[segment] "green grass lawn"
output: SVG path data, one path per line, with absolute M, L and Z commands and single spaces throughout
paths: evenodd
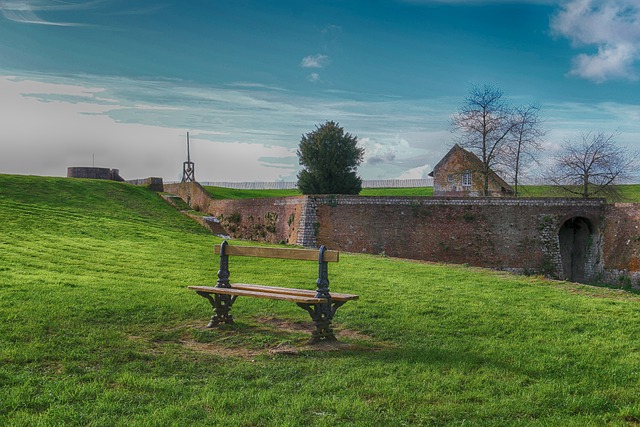
M 218 187 L 204 187 L 207 192 L 215 199 L 233 199 L 254 198 L 277 197 L 298 196 L 302 194 L 297 190 L 240 190 Z M 360 193 L 361 196 L 433 196 L 433 187 L 423 187 L 419 188 L 364 188 Z M 566 192 L 559 188 L 551 186 L 542 186 L 528 185 L 519 187 L 519 197 L 576 197 L 576 195 Z M 620 185 L 621 200 L 609 200 L 609 202 L 640 202 L 640 184 Z
M 205 186 L 204 188 L 213 199 L 235 199 L 256 198 L 279 197 L 300 196 L 301 194 L 298 190 L 294 189 L 286 190 L 240 190 L 221 187 Z M 424 187 L 422 188 L 364 188 L 360 193 L 361 196 L 433 196 L 433 187 Z
M 212 248 L 218 240 L 146 189 L 114 182 L 0 175 L 0 426 L 174 426 L 429 425 L 637 425 L 640 421 L 640 297 L 628 292 L 518 276 L 462 266 L 440 265 L 375 256 L 343 254 L 339 263 L 330 267 L 331 289 L 362 296 L 338 310 L 335 323 L 341 346 L 306 347 L 308 315 L 291 303 L 247 298 L 237 300 L 233 311 L 237 324 L 210 330 L 203 328 L 211 314 L 208 302 L 185 288 L 191 284 L 213 284 L 218 266 Z M 314 288 L 317 268 L 312 263 L 237 258 L 231 261 L 232 280 Z
M 526 185 L 519 188 L 519 197 L 563 197 L 576 198 L 576 195 L 568 192 L 559 187 L 544 185 Z M 607 198 L 609 203 L 621 202 L 625 203 L 635 203 L 640 202 L 640 184 L 627 184 L 618 186 L 620 193 L 620 199 Z
M 296 189 L 272 190 L 244 190 L 221 187 L 209 186 L 202 186 L 213 199 L 236 199 L 257 198 L 280 197 L 300 196 L 302 194 Z

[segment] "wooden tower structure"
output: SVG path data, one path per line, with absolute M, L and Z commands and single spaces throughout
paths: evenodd
M 187 161 L 183 163 L 182 182 L 195 182 L 195 164 L 191 161 L 190 156 L 189 132 L 187 132 Z

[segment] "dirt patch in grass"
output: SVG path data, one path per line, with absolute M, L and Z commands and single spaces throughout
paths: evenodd
M 187 339 L 185 340 L 180 340 L 179 343 L 184 346 L 184 347 L 199 353 L 204 353 L 224 358 L 234 357 L 252 360 L 265 352 L 262 351 L 239 347 L 229 347 L 215 343 L 202 343 Z
M 608 299 L 625 300 L 640 301 L 640 292 L 636 289 L 623 288 L 604 284 L 585 284 L 560 280 L 544 279 L 545 282 L 552 284 L 557 288 L 565 290 L 569 294 L 588 296 L 594 298 Z
M 305 338 L 302 344 L 282 343 L 274 347 L 268 349 L 268 354 L 291 354 L 293 355 L 305 352 L 355 351 L 366 349 L 370 351 L 381 347 L 374 344 L 373 338 L 359 332 L 347 329 L 338 328 L 334 328 L 334 332 L 339 341 L 325 341 L 314 344 L 308 344 L 308 338 Z M 270 326 L 275 329 L 291 333 L 296 332 L 303 332 L 310 337 L 314 328 L 313 324 L 306 322 L 293 322 L 275 318 L 261 318 L 257 319 L 261 324 Z
M 204 353 L 220 357 L 236 357 L 251 360 L 261 356 L 292 355 L 313 352 L 368 351 L 377 351 L 388 346 L 377 342 L 371 337 L 357 331 L 336 327 L 334 330 L 339 341 L 327 341 L 314 344 L 308 344 L 313 328 L 313 324 L 306 322 L 289 321 L 271 317 L 256 318 L 257 326 L 242 326 L 240 331 L 233 326 L 226 326 L 210 329 L 200 325 L 185 325 L 187 330 L 193 334 L 183 334 L 173 342 L 199 353 Z M 210 334 L 211 340 L 204 340 L 197 335 Z

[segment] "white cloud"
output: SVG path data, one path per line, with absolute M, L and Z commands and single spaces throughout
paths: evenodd
M 636 0 L 569 0 L 563 4 L 560 11 L 554 16 L 551 22 L 551 27 L 554 33 L 569 38 L 576 48 L 587 47 L 596 48 L 596 53 L 581 53 L 574 58 L 572 70 L 570 74 L 600 83 L 611 79 L 620 78 L 634 80 L 638 77 L 634 66 L 640 59 L 640 3 Z
M 428 174 L 433 170 L 432 166 L 426 163 L 425 165 L 409 169 L 398 176 L 396 179 L 404 180 L 405 179 L 424 179 L 429 178 Z
M 395 160 L 398 155 L 401 155 L 409 149 L 409 145 L 407 141 L 398 137 L 390 143 L 383 143 L 368 137 L 359 138 L 359 144 L 365 151 L 364 162 L 373 165 L 391 162 Z
M 41 16 L 43 12 L 58 12 L 76 10 L 85 10 L 103 6 L 106 1 L 102 0 L 71 2 L 67 1 L 61 2 L 42 0 L 0 0 L 0 13 L 7 19 L 19 23 L 58 26 L 84 26 L 85 24 L 74 22 L 64 22 L 45 19 Z
M 76 22 L 66 21 L 60 16 L 67 12 L 88 11 L 104 14 L 104 10 L 113 4 L 113 0 L 0 0 L 0 15 L 6 19 L 15 22 L 23 24 L 31 24 L 51 26 L 76 27 L 85 27 L 93 25 L 84 22 Z M 136 15 L 147 14 L 155 12 L 166 7 L 166 5 L 154 5 L 146 7 L 135 8 L 135 5 L 129 5 L 127 9 L 112 11 L 108 13 L 113 16 Z M 89 18 L 88 14 L 85 18 Z
M 396 134 L 394 137 L 375 138 L 371 137 L 365 137 L 359 138 L 358 142 L 360 147 L 364 148 L 365 152 L 364 159 L 364 164 L 372 166 L 381 166 L 391 164 L 396 164 L 425 154 L 424 149 L 412 147 L 408 140 Z
M 182 110 L 182 108 L 170 106 L 153 105 L 141 104 L 136 104 L 134 108 L 140 110 L 147 110 L 168 111 L 178 111 Z
M 238 82 L 232 83 L 227 86 L 234 87 L 244 89 L 260 89 L 276 91 L 286 91 L 284 88 L 276 86 L 272 86 L 259 83 L 251 82 L 243 82 L 242 81 Z
M 631 80 L 637 79 L 633 66 L 638 57 L 638 50 L 635 46 L 623 45 L 615 46 L 600 46 L 596 55 L 580 54 L 573 60 L 573 67 L 570 74 L 600 83 L 613 78 L 625 78 Z
M 319 54 L 315 54 L 317 55 L 312 55 L 304 57 L 301 63 L 301 67 L 306 68 L 322 68 L 326 66 L 331 61 L 327 55 Z
M 320 75 L 317 73 L 312 73 L 307 76 L 307 80 L 314 83 L 320 81 Z

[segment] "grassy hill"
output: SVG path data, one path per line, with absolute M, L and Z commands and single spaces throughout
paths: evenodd
M 361 294 L 361 299 L 341 307 L 335 319 L 341 346 L 306 347 L 308 315 L 291 303 L 243 298 L 234 307 L 236 325 L 210 330 L 203 328 L 211 314 L 207 302 L 184 287 L 189 284 L 213 284 L 218 265 L 211 248 L 218 240 L 145 189 L 114 182 L 0 175 L 0 426 L 222 425 L 229 426 L 370 425 L 634 425 L 640 422 L 640 297 L 626 292 L 506 274 L 461 266 L 451 266 L 345 253 L 329 270 L 332 290 Z M 313 288 L 316 268 L 280 260 L 232 260 L 232 280 Z

